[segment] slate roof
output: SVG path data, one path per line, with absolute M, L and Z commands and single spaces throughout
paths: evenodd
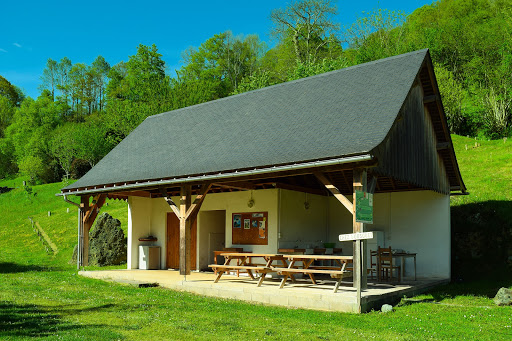
M 123 182 L 140 181 L 277 165 L 362 154 L 370 151 L 383 141 L 390 129 L 420 69 L 429 50 L 425 49 L 269 87 L 149 117 L 132 132 L 81 179 L 62 190 L 67 190 Z

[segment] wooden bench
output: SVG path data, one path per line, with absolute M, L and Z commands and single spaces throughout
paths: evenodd
M 294 274 L 299 273 L 310 275 L 311 281 L 312 279 L 313 284 L 316 284 L 313 274 L 328 274 L 333 278 L 337 278 L 337 280 L 333 292 L 335 293 L 337 292 L 343 278 L 344 274 L 350 272 L 345 270 L 345 265 L 341 268 L 335 269 L 329 269 L 309 268 L 303 269 L 305 268 L 273 268 L 277 273 L 284 276 L 282 280 L 279 288 L 283 288 L 289 276 Z
M 307 268 L 309 269 L 316 269 L 333 270 L 341 270 L 341 267 L 339 266 L 314 266 L 312 265 Z M 345 269 L 348 270 L 348 268 Z
M 214 283 L 217 283 L 224 272 L 230 271 L 243 270 L 247 271 L 251 279 L 255 279 L 252 273 L 254 271 L 262 274 L 260 278 L 257 286 L 259 287 L 263 281 L 264 277 L 265 277 L 266 273 L 275 271 L 273 269 L 268 267 L 262 266 L 252 265 L 254 264 L 248 265 L 228 265 L 212 264 L 208 266 L 217 271 L 217 276 Z

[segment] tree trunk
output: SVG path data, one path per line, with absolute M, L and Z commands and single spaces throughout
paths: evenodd
M 301 53 L 300 53 L 298 37 L 299 35 L 298 30 L 294 32 L 293 38 L 292 38 L 295 50 L 296 58 L 297 61 L 300 62 L 302 61 L 301 57 Z

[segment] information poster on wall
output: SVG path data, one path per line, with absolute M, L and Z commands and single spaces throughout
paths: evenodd
M 232 218 L 232 244 L 253 245 L 268 245 L 268 212 L 252 212 L 248 213 L 233 213 Z

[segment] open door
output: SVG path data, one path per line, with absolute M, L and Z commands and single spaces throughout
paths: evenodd
M 167 247 L 166 245 L 167 250 L 166 263 L 167 268 L 179 269 L 179 258 L 180 236 L 179 232 L 180 228 L 180 223 L 178 219 L 174 213 L 168 211 L 167 216 Z M 191 227 L 191 248 L 190 252 L 191 258 L 191 270 L 196 270 L 197 238 L 197 218 Z

